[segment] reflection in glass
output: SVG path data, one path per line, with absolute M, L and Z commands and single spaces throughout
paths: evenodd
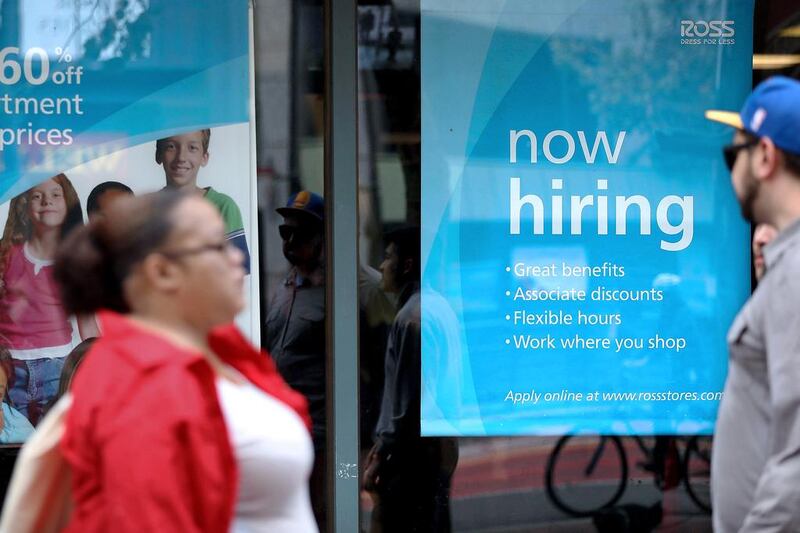
M 507 231 L 508 217 L 495 216 L 503 207 L 486 202 L 484 184 L 454 163 L 465 153 L 448 151 L 446 144 L 425 144 L 431 166 L 421 168 L 420 49 L 420 4 L 403 2 L 376 5 L 364 1 L 359 7 L 359 80 L 361 265 L 386 271 L 394 251 L 382 237 L 397 227 L 420 225 L 420 188 L 423 180 L 435 193 L 425 201 L 442 202 L 439 216 L 425 215 L 422 232 L 436 232 L 439 218 L 457 216 L 466 221 L 459 232 L 442 232 L 434 245 L 460 248 L 457 265 L 445 262 L 429 265 L 435 287 L 421 284 L 421 339 L 436 350 L 422 354 L 430 364 L 421 376 L 423 431 L 435 434 L 480 433 L 487 422 L 498 435 L 507 419 L 474 383 L 515 383 L 530 375 L 568 375 L 574 382 L 604 370 L 576 359 L 570 367 L 553 358 L 524 358 L 510 364 L 487 355 L 500 351 L 491 333 L 502 320 L 529 320 L 490 304 L 480 295 L 507 291 L 501 271 L 508 265 L 568 263 L 576 267 L 593 267 L 601 256 L 614 255 L 635 263 L 628 246 L 591 246 L 574 239 L 540 235 L 494 254 L 494 236 Z M 558 452 L 559 437 L 459 438 L 451 457 L 458 460 L 449 489 L 449 523 L 434 522 L 422 531 L 526 531 L 561 523 L 568 530 L 595 530 L 588 512 L 610 503 L 639 518 L 690 531 L 711 530 L 705 508 L 695 503 L 692 488 L 704 494 L 703 454 L 695 451 L 699 439 L 649 438 L 613 439 L 588 435 L 564 440 Z M 501 30 L 492 38 L 482 10 L 463 9 L 453 15 L 432 9 L 431 25 L 456 27 L 464 42 L 452 32 L 436 44 L 444 58 L 466 47 L 491 47 L 507 61 L 497 61 L 498 69 L 472 81 L 445 59 L 435 69 L 449 84 L 451 98 L 477 91 L 482 100 L 471 113 L 450 116 L 449 130 L 436 123 L 444 139 L 467 135 L 472 122 L 487 121 L 486 131 L 476 130 L 468 155 L 477 167 L 492 165 L 492 138 L 499 138 L 490 119 L 495 106 L 506 106 L 496 115 L 520 118 L 519 128 L 536 126 L 540 144 L 546 131 L 560 128 L 555 118 L 594 114 L 598 123 L 585 125 L 586 132 L 604 129 L 613 105 L 625 105 L 614 91 L 601 91 L 605 78 L 593 74 L 605 55 L 632 54 L 628 75 L 635 78 L 637 47 L 613 46 L 613 35 L 599 35 L 573 21 L 562 26 L 563 36 L 540 49 L 535 61 L 525 65 L 525 50 L 501 48 L 516 36 L 526 35 L 532 49 L 540 45 L 546 24 L 535 17 L 503 17 Z M 603 287 L 592 277 L 574 276 L 560 287 L 588 291 L 614 289 L 662 294 L 671 309 L 689 307 L 702 319 L 668 313 L 654 302 L 643 302 L 636 337 L 706 331 L 720 320 L 702 297 L 708 283 L 696 274 L 702 258 L 661 261 L 657 269 L 613 287 Z M 404 503 L 402 488 L 396 494 L 373 487 L 382 439 L 381 420 L 362 416 L 362 515 L 362 531 L 377 531 L 384 522 L 385 497 Z M 653 154 L 641 149 L 645 120 L 664 125 L 658 130 L 665 145 L 680 141 L 679 110 L 652 108 L 640 93 L 633 106 L 647 119 L 628 116 L 625 154 L 646 168 L 653 164 Z M 361 344 L 362 413 L 369 411 L 377 395 L 362 391 L 379 385 L 377 359 L 383 359 L 384 401 L 397 397 L 391 333 L 403 311 L 402 296 L 390 328 L 388 349 L 379 357 L 380 343 Z M 640 383 L 643 364 L 660 364 L 647 349 L 633 346 L 620 355 L 621 371 L 606 385 L 609 390 L 624 390 Z M 635 336 L 621 316 L 627 304 L 610 302 L 595 326 L 602 336 L 617 338 Z M 658 27 L 647 47 L 658 46 L 666 27 L 660 9 L 670 8 L 663 2 L 641 7 L 630 17 L 644 28 Z M 616 432 L 652 434 L 657 429 L 648 410 L 623 428 L 614 413 L 599 411 L 596 416 Z M 539 67 L 573 61 L 575 75 L 546 85 L 530 83 Z M 585 194 L 577 167 L 562 165 L 564 196 Z M 718 368 L 688 368 L 660 377 L 693 385 Z M 643 181 L 640 174 L 628 176 L 607 176 L 659 198 L 668 192 Z M 548 497 L 548 483 L 583 513 L 583 518 L 570 517 Z M 528 78 L 509 93 L 493 94 L 493 83 L 517 74 Z M 696 415 L 707 419 L 707 407 L 685 413 L 679 430 L 689 433 L 705 429 L 691 422 Z M 520 280 L 524 290 L 552 290 L 557 282 L 543 277 Z M 582 418 L 586 413 L 565 401 L 551 404 L 561 418 Z M 535 193 L 536 172 L 521 164 L 523 194 Z M 664 89 L 680 91 L 669 68 L 661 73 Z M 582 224 L 586 231 L 596 231 L 598 218 L 587 209 Z M 683 232 L 687 240 L 708 239 L 707 228 L 700 223 L 700 230 Z M 647 215 L 652 236 L 660 233 L 655 218 L 658 200 Z M 462 179 L 466 185 L 452 210 L 445 208 Z M 531 230 L 531 210 L 523 210 L 523 234 Z M 567 312 L 587 311 L 576 302 L 565 302 Z M 679 213 L 671 207 L 669 223 L 680 227 Z M 455 429 L 447 415 L 457 412 L 463 424 Z M 611 234 L 616 230 L 612 199 L 608 224 Z M 549 433 L 567 432 L 570 428 L 555 422 Z M 518 155 L 523 164 L 530 156 L 527 143 Z M 643 222 L 631 221 L 627 232 L 635 234 Z M 428 467 L 432 479 L 444 461 Z M 609 133 L 609 148 L 613 157 L 615 137 Z M 508 107 L 515 97 L 528 105 Z M 699 349 L 709 341 L 697 333 Z M 484 355 L 477 366 L 470 352 Z M 363 442 L 369 434 L 377 449 Z M 493 178 L 501 188 L 505 174 Z M 551 195 L 550 180 L 540 180 Z M 590 463 L 595 465 L 588 477 L 583 474 Z M 675 243 L 681 236 L 660 237 Z M 548 229 L 553 219 L 544 213 Z M 419 442 L 438 440 L 419 436 Z M 414 472 L 425 462 L 407 468 Z M 539 159 L 546 161 L 539 144 Z

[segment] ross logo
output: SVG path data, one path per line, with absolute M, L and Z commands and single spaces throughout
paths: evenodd
M 681 20 L 681 37 L 702 37 L 717 38 L 730 38 L 735 36 L 734 21 L 730 20 L 715 20 L 709 21 L 699 20 L 695 21 L 691 20 Z
M 681 45 L 731 45 L 735 44 L 735 29 L 733 20 L 680 20 L 681 36 Z

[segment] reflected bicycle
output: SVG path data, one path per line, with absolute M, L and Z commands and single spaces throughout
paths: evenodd
M 577 517 L 586 517 L 614 505 L 621 499 L 629 481 L 629 467 L 627 453 L 621 437 L 600 435 L 586 436 L 568 435 L 560 438 L 548 458 L 545 479 L 545 486 L 548 497 L 555 506 L 567 514 Z M 655 446 L 653 440 L 638 436 L 624 437 L 633 440 L 646 459 L 638 466 L 653 471 L 654 481 L 661 490 L 665 490 L 682 482 L 693 502 L 706 513 L 711 513 L 710 484 L 710 473 L 712 438 L 708 436 L 694 436 L 687 438 L 670 437 L 676 459 L 665 467 L 665 457 L 660 466 L 653 467 Z M 681 454 L 677 447 L 678 441 L 686 443 Z M 665 477 L 673 479 L 665 487 Z

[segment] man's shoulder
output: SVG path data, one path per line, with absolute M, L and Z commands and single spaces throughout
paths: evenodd
M 763 252 L 767 268 L 766 272 L 767 277 L 771 272 L 785 272 L 788 270 L 793 270 L 800 262 L 800 218 L 781 229 L 776 238 L 765 246 Z
M 792 240 L 787 247 L 784 253 L 783 260 L 787 265 L 787 268 L 792 269 L 800 263 L 800 235 L 796 235 Z
M 419 324 L 421 321 L 421 305 L 420 292 L 416 291 L 410 295 L 398 311 L 394 321 L 394 325 L 401 326 L 407 326 L 413 324 Z
M 787 291 L 791 293 L 800 292 L 800 281 L 796 274 L 800 266 L 800 234 L 790 242 L 782 252 L 780 259 L 770 270 L 769 266 L 763 281 L 768 281 L 772 291 L 777 291 L 782 292 Z

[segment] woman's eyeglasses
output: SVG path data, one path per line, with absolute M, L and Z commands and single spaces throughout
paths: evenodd
M 187 256 L 200 254 L 211 251 L 219 253 L 224 253 L 229 251 L 234 245 L 228 240 L 216 243 L 211 243 L 195 247 L 172 251 L 161 251 L 160 253 L 165 256 L 172 259 L 176 259 Z
M 732 171 L 738 155 L 741 150 L 750 148 L 757 145 L 760 140 L 756 138 L 740 144 L 731 144 L 723 147 L 723 153 L 725 161 L 729 171 Z

